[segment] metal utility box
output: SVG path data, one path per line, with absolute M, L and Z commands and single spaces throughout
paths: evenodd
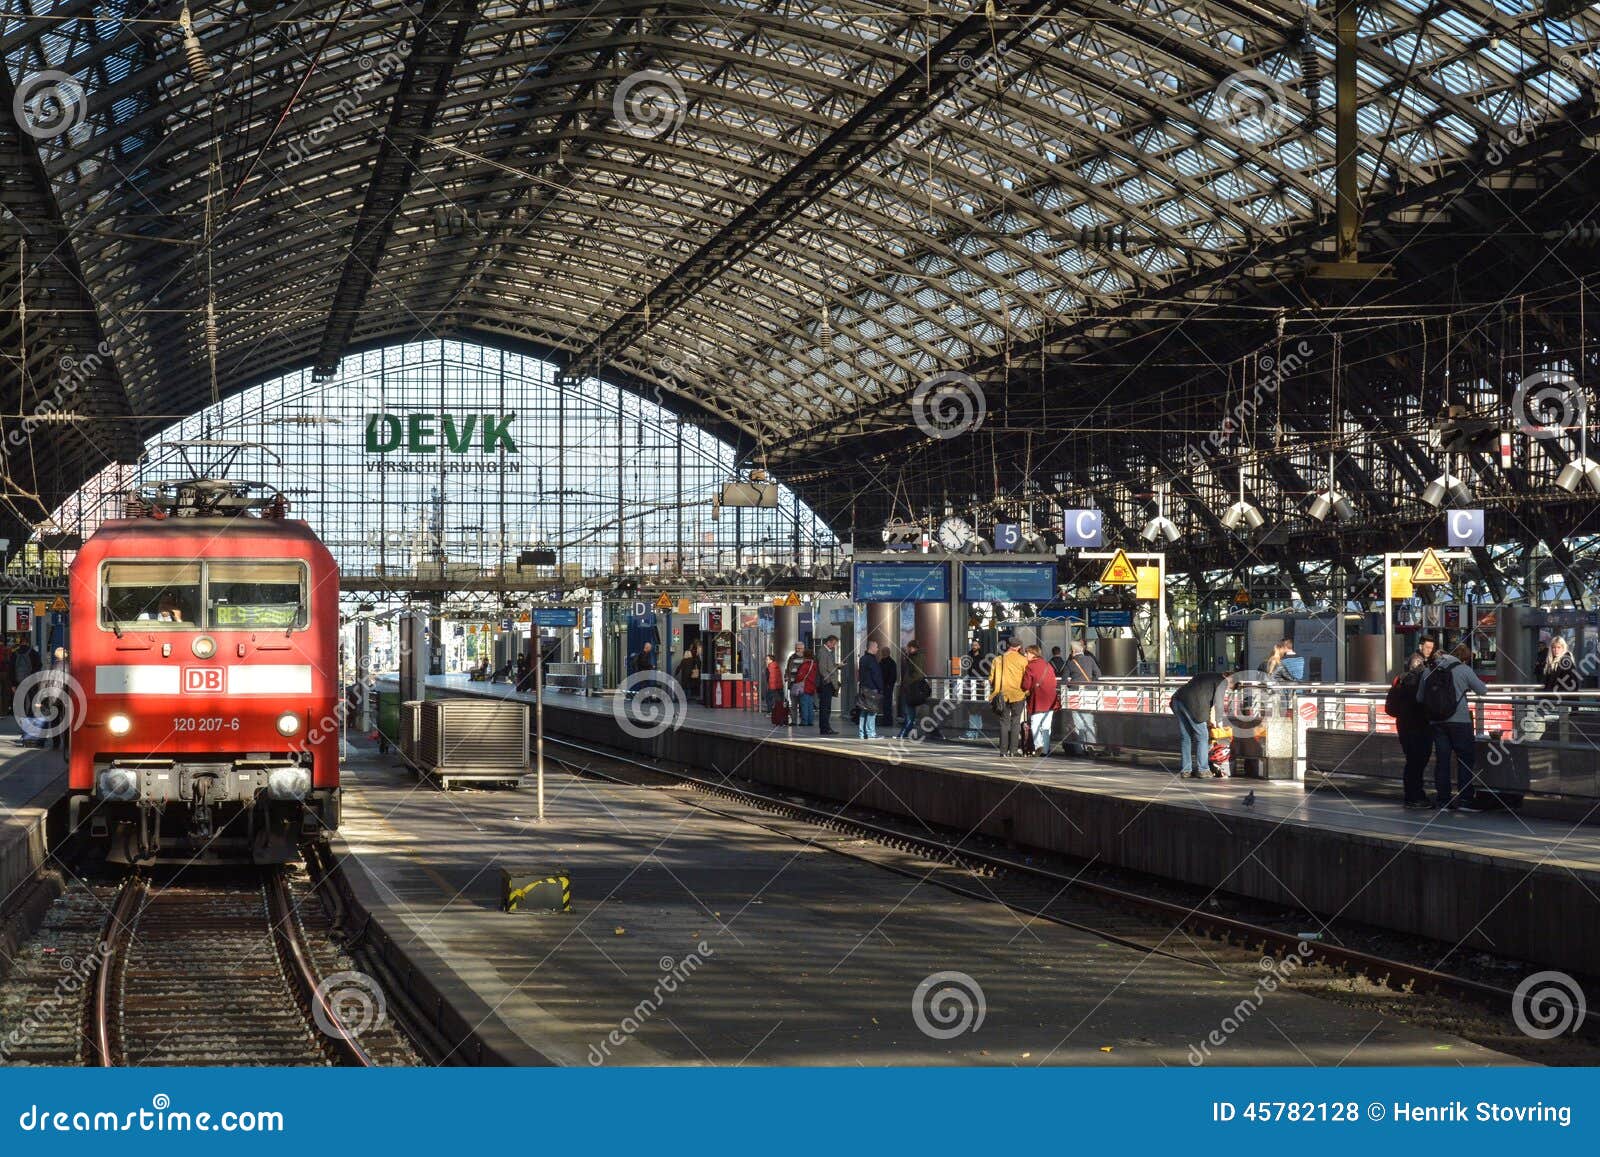
M 423 700 L 403 701 L 400 706 L 399 731 L 399 745 L 401 753 L 407 760 L 415 762 L 417 757 L 417 747 L 420 730 L 420 716 Z
M 447 789 L 452 782 L 505 783 L 515 786 L 519 778 L 530 771 L 529 708 L 525 703 L 476 699 L 446 699 L 421 702 L 415 751 L 411 760 L 421 773 L 439 781 Z

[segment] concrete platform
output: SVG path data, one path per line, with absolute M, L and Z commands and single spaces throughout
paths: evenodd
M 66 764 L 61 752 L 21 746 L 20 734 L 12 720 L 0 721 L 0 909 L 45 861 L 49 853 L 48 817 L 51 809 L 66 793 Z
M 545 693 L 549 731 L 893 813 L 1222 891 L 1423 936 L 1463 949 L 1485 950 L 1569 970 L 1600 976 L 1600 827 L 1497 813 L 1407 812 L 1397 801 L 1344 795 L 1334 785 L 1258 780 L 1183 780 L 1157 770 L 1076 759 L 1003 760 L 980 744 L 860 741 L 851 734 L 824 738 L 801 727 L 774 729 L 764 714 L 690 706 L 673 728 L 643 737 L 623 728 L 614 697 Z M 516 696 L 510 688 L 449 677 L 429 681 L 433 693 Z
M 387 936 L 426 945 L 452 971 L 443 988 L 464 984 L 534 1053 L 563 1064 L 751 1064 L 1188 1065 L 1191 1047 L 1232 1017 L 1257 979 L 1141 953 L 877 868 L 738 820 L 708 815 L 661 790 L 606 785 L 549 772 L 546 824 L 533 823 L 531 790 L 438 792 L 371 750 L 346 764 L 343 842 L 383 899 L 375 915 Z M 1503 1064 L 1507 1058 L 1461 1040 L 1286 990 L 1272 993 L 1213 1056 L 1213 1064 Z M 920 1031 L 911 1009 L 918 986 L 935 973 L 964 972 L 982 991 L 984 1017 L 978 1029 L 939 1040 Z M 499 912 L 500 866 L 562 868 L 572 875 L 572 914 Z

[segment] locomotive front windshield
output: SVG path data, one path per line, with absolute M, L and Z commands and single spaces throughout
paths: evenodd
M 107 626 L 138 627 L 158 623 L 177 629 L 186 625 L 198 630 L 201 610 L 201 567 L 195 563 L 157 562 L 107 564 L 103 580 L 102 614 Z
M 305 601 L 303 595 L 303 568 L 296 562 L 215 562 L 206 564 L 208 619 L 211 626 L 218 629 L 287 628 L 305 625 Z
M 106 563 L 102 573 L 101 624 L 108 629 L 222 630 L 289 629 L 305 627 L 308 617 L 304 564 L 293 561 L 140 562 Z

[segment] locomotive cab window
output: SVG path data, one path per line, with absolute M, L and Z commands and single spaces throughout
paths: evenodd
M 101 616 L 103 626 L 143 628 L 158 626 L 167 629 L 199 629 L 201 605 L 201 567 L 194 563 L 160 562 L 107 563 L 103 572 Z
M 230 561 L 206 563 L 208 626 L 214 629 L 289 629 L 305 626 L 308 619 L 305 591 L 305 569 L 302 563 L 290 561 Z

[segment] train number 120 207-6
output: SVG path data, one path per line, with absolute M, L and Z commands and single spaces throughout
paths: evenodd
M 225 731 L 238 732 L 241 723 L 237 717 L 226 718 L 220 717 L 173 717 L 173 729 L 177 732 L 219 733 Z

